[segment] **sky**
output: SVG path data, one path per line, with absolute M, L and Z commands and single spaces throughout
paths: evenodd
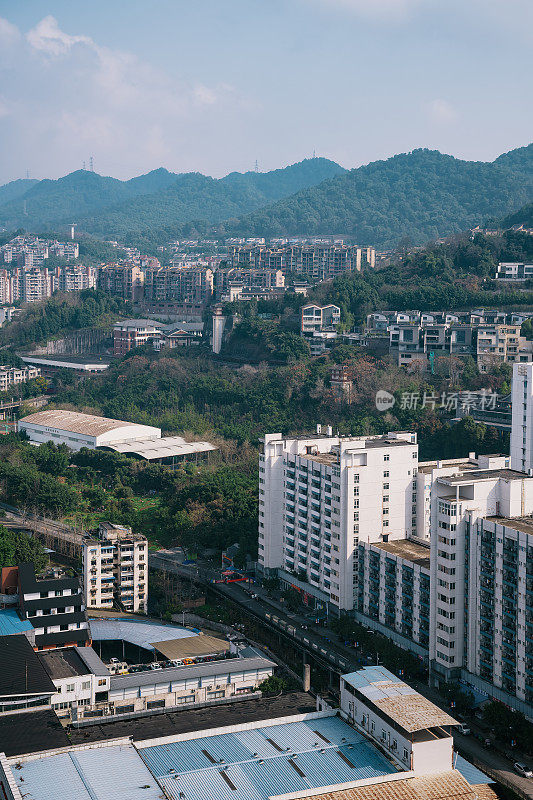
M 19 178 L 57 178 L 92 162 L 97 173 L 126 179 L 162 166 L 174 172 L 197 171 L 217 177 L 236 171 L 274 169 L 318 154 L 350 168 L 424 146 L 467 159 L 486 160 L 533 140 L 533 106 L 529 89 L 533 63 L 533 3 L 529 0 L 110 0 L 0 0 L 0 184 Z

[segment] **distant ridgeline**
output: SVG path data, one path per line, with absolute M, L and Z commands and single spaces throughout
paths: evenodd
M 421 149 L 347 171 L 328 159 L 313 158 L 270 173 L 232 173 L 218 180 L 195 173 L 176 175 L 161 168 L 125 182 L 81 170 L 54 181 L 16 181 L 0 188 L 0 226 L 10 229 L 20 226 L 33 230 L 65 226 L 76 219 L 78 230 L 131 243 L 160 244 L 172 238 L 203 236 L 269 236 L 335 234 L 351 236 L 359 243 L 391 248 L 406 236 L 415 244 L 464 230 L 490 219 L 508 218 L 525 205 L 524 216 L 531 221 L 533 193 L 533 144 L 502 155 L 492 162 L 463 161 L 439 152 Z

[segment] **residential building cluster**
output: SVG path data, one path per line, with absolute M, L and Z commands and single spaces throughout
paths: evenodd
M 360 271 L 366 268 L 375 268 L 375 248 L 346 245 L 342 242 L 304 243 L 284 243 L 276 244 L 272 242 L 268 245 L 264 243 L 228 244 L 228 266 L 232 268 L 281 271 L 285 274 L 301 275 L 312 283 L 333 278 L 347 271 Z
M 419 462 L 416 433 L 393 432 L 383 436 L 339 437 L 329 428 L 314 435 L 288 438 L 276 433 L 265 435 L 260 460 L 259 501 L 259 562 L 264 575 L 278 575 L 284 586 L 305 594 L 334 614 L 346 612 L 427 660 L 433 681 L 459 679 L 529 715 L 533 699 L 533 649 L 527 644 L 533 633 L 533 364 L 516 363 L 513 369 L 511 456 L 482 456 L 434 462 Z
M 516 283 L 522 283 L 533 278 L 533 264 L 528 264 L 521 262 L 499 262 L 495 278 L 498 281 Z
M 12 367 L 5 365 L 0 365 L 0 392 L 4 392 L 8 391 L 13 387 L 34 379 L 41 375 L 41 369 L 32 366 L 28 366 L 21 368 Z
M 79 258 L 79 244 L 75 242 L 63 242 L 52 240 L 41 239 L 35 236 L 23 234 L 16 237 L 0 247 L 0 259 L 3 263 L 30 269 L 36 267 L 42 267 L 48 258 L 53 257 L 70 261 Z
M 7 305 L 18 302 L 28 303 L 41 301 L 49 298 L 57 291 L 78 291 L 84 289 L 96 288 L 97 278 L 97 271 L 94 267 L 77 264 L 49 268 L 45 266 L 39 267 L 18 267 L 0 270 L 0 304 Z
M 533 358 L 533 344 L 520 335 L 521 323 L 533 316 L 532 312 L 509 312 L 481 309 L 468 312 L 375 312 L 367 316 L 366 325 L 361 334 L 363 343 L 371 349 L 377 347 L 389 352 L 396 363 L 409 369 L 427 370 L 434 368 L 435 360 L 440 356 L 473 357 L 480 371 L 485 372 L 501 363 L 530 362 Z

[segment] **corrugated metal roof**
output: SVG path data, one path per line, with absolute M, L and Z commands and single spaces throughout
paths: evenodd
M 370 666 L 342 676 L 345 681 L 363 695 L 371 703 L 383 711 L 406 731 L 411 732 L 434 727 L 458 725 L 457 721 L 422 695 L 385 668 L 380 666 Z
M 22 633 L 28 630 L 32 630 L 33 627 L 28 620 L 21 620 L 16 609 L 14 608 L 6 608 L 0 610 L 0 636 Z
M 113 619 L 103 618 L 101 619 L 90 619 L 89 622 L 92 639 L 96 641 L 105 640 L 123 640 L 149 650 L 154 650 L 153 643 L 199 636 L 192 631 L 179 626 L 165 625 L 137 620 Z
M 174 436 L 119 443 L 110 445 L 111 449 L 119 453 L 137 455 L 148 460 L 152 460 L 169 457 L 187 455 L 197 453 L 217 450 L 218 448 L 208 442 L 203 441 L 191 442 L 187 443 L 182 437 Z
M 93 674 L 99 676 L 107 676 L 110 674 L 108 669 L 100 658 L 93 649 L 92 647 L 75 647 L 76 650 L 81 658 L 85 663 Z
M 59 409 L 42 411 L 26 416 L 19 420 L 19 424 L 27 424 L 43 426 L 71 432 L 85 434 L 89 436 L 97 436 L 121 428 L 135 427 L 147 435 L 156 436 L 160 429 L 151 426 L 139 425 L 135 423 Z
M 477 787 L 470 787 L 458 771 L 454 770 L 442 773 L 438 773 L 403 779 L 376 784 L 345 789 L 309 796 L 306 800 L 480 800 L 482 794 Z M 496 794 L 492 793 L 489 787 L 482 787 L 484 800 L 497 800 Z
M 193 640 L 190 636 L 180 640 L 153 641 L 152 643 L 155 649 L 170 660 L 178 659 L 182 659 L 193 656 L 202 656 L 213 655 L 223 653 L 230 649 L 229 641 L 216 638 L 205 634 L 196 636 Z
M 495 783 L 492 779 L 477 768 L 457 753 L 454 754 L 454 767 L 460 772 L 470 785 L 486 784 Z
M 359 733 L 337 717 L 329 717 L 263 727 L 236 732 L 176 741 L 144 748 L 140 747 L 139 752 L 149 768 L 172 798 L 179 798 L 179 791 L 183 792 L 188 800 L 227 800 L 267 800 L 270 796 L 284 793 L 290 790 L 302 790 L 396 773 L 396 767 Z M 227 777 L 235 788 L 230 788 Z
M 243 671 L 274 668 L 275 663 L 265 658 L 257 657 L 253 658 L 233 658 L 181 667 L 164 668 L 160 670 L 153 670 L 125 675 L 112 676 L 110 683 L 111 691 L 115 690 L 150 685 L 172 683 L 199 677 L 208 677 L 214 675 L 225 675 L 239 673 Z
M 11 761 L 12 771 L 16 782 L 26 800 L 110 800 L 160 800 L 162 796 L 161 790 L 132 745 L 124 745 L 72 751 L 28 761 L 19 758 Z M 14 764 L 23 764 L 18 770 Z

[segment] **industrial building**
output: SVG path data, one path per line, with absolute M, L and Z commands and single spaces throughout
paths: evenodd
M 212 726 L 207 729 L 187 711 L 177 714 L 179 733 L 148 739 L 125 737 L 12 756 L 0 755 L 0 779 L 8 800 L 21 800 L 23 795 L 38 800 L 77 800 L 155 800 L 165 796 L 171 800 L 262 800 L 311 798 L 315 800 L 437 800 L 496 800 L 490 778 L 454 753 L 451 731 L 456 721 L 389 673 L 362 671 L 341 677 L 343 707 L 315 712 L 301 703 L 300 711 L 288 702 L 285 710 L 282 703 L 276 717 L 265 718 L 260 702 L 251 714 L 245 703 L 232 705 L 230 725 L 224 705 L 212 710 Z
M 58 445 L 64 444 L 72 450 L 104 448 L 174 468 L 178 467 L 182 462 L 191 460 L 195 462 L 209 457 L 209 453 L 215 451 L 216 447 L 207 442 L 194 442 L 188 443 L 181 437 L 162 437 L 160 428 L 71 411 L 57 409 L 37 412 L 18 420 L 18 430 L 25 432 L 33 444 L 39 444 L 50 441 Z

